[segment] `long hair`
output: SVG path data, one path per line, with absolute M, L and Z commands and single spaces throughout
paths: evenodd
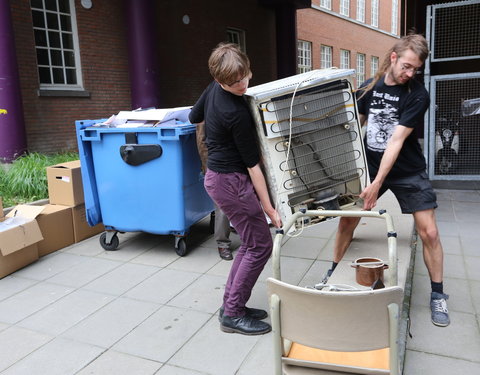
M 391 65 L 390 59 L 392 52 L 395 52 L 399 58 L 408 50 L 412 50 L 423 63 L 427 59 L 429 52 L 428 45 L 426 39 L 420 34 L 411 33 L 401 38 L 388 50 L 380 67 L 376 73 L 372 81 L 368 85 L 361 89 L 362 91 L 360 98 L 364 96 L 367 92 L 371 90 L 382 76 L 386 74 Z

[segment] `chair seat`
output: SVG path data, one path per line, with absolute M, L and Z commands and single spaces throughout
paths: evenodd
M 356 371 L 356 369 L 361 371 L 356 373 L 389 373 L 389 348 L 368 351 L 356 352 L 340 352 L 317 349 L 296 343 L 292 343 L 288 356 L 283 361 L 288 365 L 294 365 L 297 360 L 302 362 L 301 366 L 306 366 L 305 361 L 310 362 L 311 367 L 319 369 L 323 367 L 326 368 L 336 369 L 350 373 Z

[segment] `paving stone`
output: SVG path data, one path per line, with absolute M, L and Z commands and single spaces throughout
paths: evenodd
M 157 371 L 162 365 L 161 363 L 122 353 L 119 353 L 109 349 L 97 358 L 81 371 L 76 374 L 79 375 L 111 375 L 128 374 L 143 375 L 158 374 Z

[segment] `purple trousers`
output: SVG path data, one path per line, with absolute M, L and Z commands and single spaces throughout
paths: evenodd
M 225 315 L 235 317 L 243 316 L 245 312 L 245 306 L 251 295 L 252 289 L 269 258 L 272 251 L 273 243 L 268 223 L 249 176 L 241 173 L 231 173 L 223 174 L 207 170 L 204 183 L 207 193 L 227 216 L 240 237 L 241 243 L 236 255 L 226 284 L 223 303 Z

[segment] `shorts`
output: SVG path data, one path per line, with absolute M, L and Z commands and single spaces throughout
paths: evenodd
M 430 209 L 434 209 L 438 207 L 436 193 L 435 193 L 426 173 L 425 171 L 413 176 L 395 178 L 387 178 L 380 189 L 378 197 L 390 189 L 395 196 L 401 208 L 402 213 L 407 214 L 411 214 L 415 212 Z

